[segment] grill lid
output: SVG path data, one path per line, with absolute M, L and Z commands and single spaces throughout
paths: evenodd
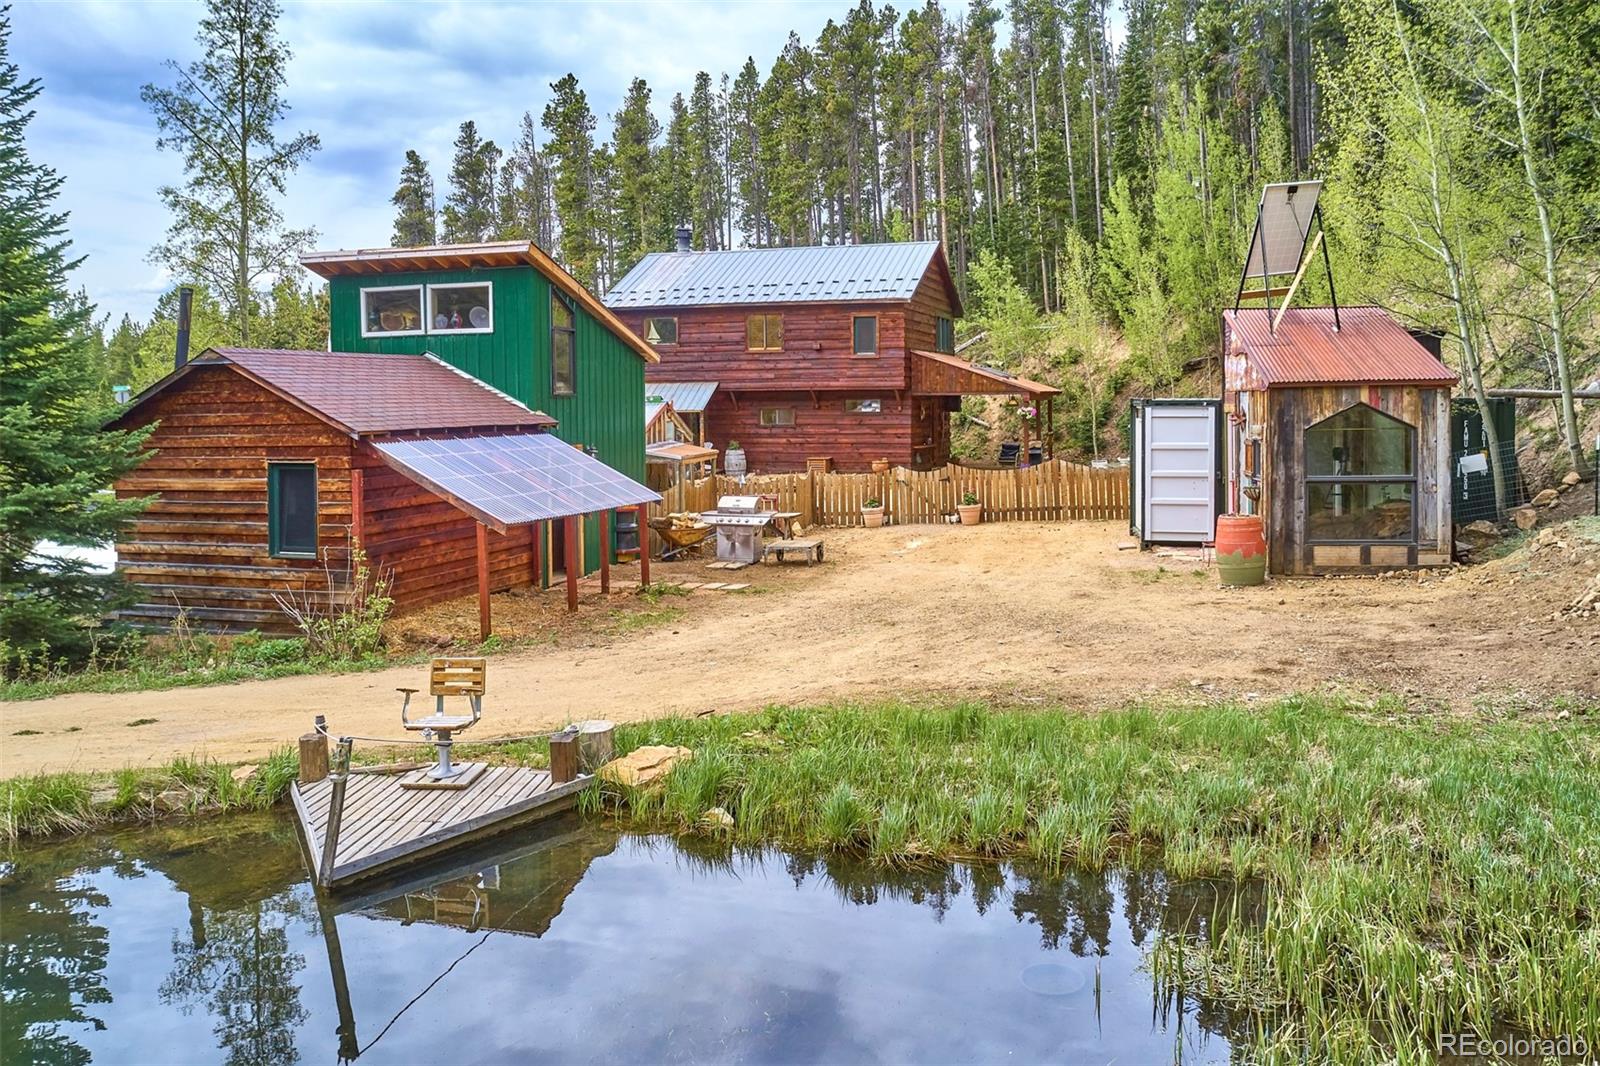
M 718 499 L 717 511 L 732 514 L 757 514 L 761 509 L 761 500 L 759 496 L 751 495 L 724 495 Z

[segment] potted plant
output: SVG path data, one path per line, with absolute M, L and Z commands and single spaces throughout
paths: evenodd
M 730 440 L 724 456 L 723 470 L 726 474 L 735 478 L 741 478 L 747 473 L 747 467 L 745 454 L 737 440 Z
M 982 505 L 977 495 L 971 491 L 965 491 L 957 508 L 961 525 L 976 525 L 981 521 Z
M 871 461 L 871 466 L 872 472 L 879 474 L 886 473 L 890 468 L 890 461 L 885 457 Z
M 865 526 L 869 528 L 881 527 L 884 522 L 884 509 L 880 500 L 875 497 L 870 497 L 862 504 L 862 513 Z

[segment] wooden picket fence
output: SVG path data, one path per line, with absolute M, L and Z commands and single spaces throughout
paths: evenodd
M 1056 459 L 1027 468 L 987 469 L 954 465 L 922 472 L 898 467 L 884 473 L 791 473 L 748 476 L 742 485 L 726 475 L 682 482 L 665 490 L 663 504 L 652 505 L 652 516 L 673 512 L 697 512 L 714 509 L 720 495 L 775 495 L 778 510 L 798 512 L 804 525 L 853 526 L 862 524 L 861 508 L 868 499 L 878 499 L 884 507 L 887 524 L 940 523 L 953 514 L 965 494 L 971 491 L 983 505 L 984 521 L 1116 520 L 1126 517 L 1130 499 L 1127 467 L 1097 468 Z

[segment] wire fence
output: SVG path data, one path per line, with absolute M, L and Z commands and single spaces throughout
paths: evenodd
M 1531 497 L 1522 476 L 1514 441 L 1501 441 L 1498 450 L 1504 487 L 1504 500 L 1496 499 L 1494 467 L 1488 447 L 1452 453 L 1451 461 L 1453 501 L 1452 510 L 1454 523 L 1459 525 L 1481 520 L 1500 521 L 1510 509 L 1525 505 Z

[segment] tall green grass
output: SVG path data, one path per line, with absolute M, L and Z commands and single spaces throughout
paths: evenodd
M 1095 715 L 995 710 L 974 703 L 932 708 L 902 703 L 771 709 L 756 715 L 662 720 L 619 727 L 619 751 L 645 744 L 682 744 L 698 752 L 652 791 L 610 787 L 600 801 L 627 826 L 650 830 L 695 831 L 705 810 L 720 805 L 735 817 L 734 840 L 852 849 L 889 863 L 964 856 L 1032 856 L 1050 865 L 1161 864 L 1172 876 L 1259 879 L 1266 888 L 1265 920 L 1203 922 L 1204 934 L 1158 940 L 1148 960 L 1158 980 L 1261 1013 L 1262 1056 L 1284 1060 L 1312 1046 L 1345 1061 L 1429 1059 L 1443 1033 L 1511 1026 L 1537 1035 L 1579 1035 L 1600 1048 L 1600 719 L 1515 723 L 1360 712 L 1336 700 L 1291 697 L 1267 708 L 1135 709 Z
M 258 764 L 255 773 L 241 781 L 234 781 L 232 765 L 181 757 L 166 766 L 152 769 L 128 769 L 105 775 L 67 773 L 35 775 L 0 781 L 0 839 L 11 845 L 22 838 L 38 838 L 82 832 L 117 824 L 151 821 L 163 816 L 209 814 L 243 810 L 265 810 L 283 797 L 298 774 L 298 757 L 293 749 L 283 747 Z

